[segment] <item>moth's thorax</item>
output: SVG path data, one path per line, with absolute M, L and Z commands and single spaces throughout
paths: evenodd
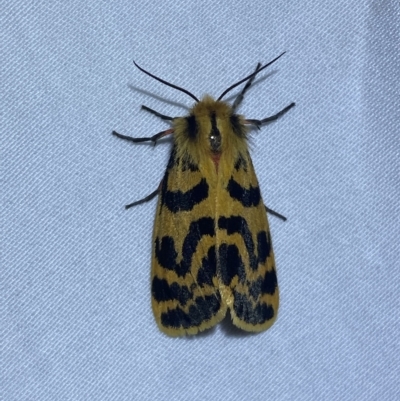
M 209 96 L 205 96 L 202 100 L 195 104 L 188 116 L 174 119 L 174 139 L 179 150 L 183 153 L 190 156 L 195 163 L 206 163 L 205 159 L 212 160 L 217 168 L 221 158 L 228 157 L 235 157 L 234 153 L 247 149 L 246 138 L 246 128 L 244 124 L 244 118 L 236 114 L 230 105 L 226 102 L 215 100 Z

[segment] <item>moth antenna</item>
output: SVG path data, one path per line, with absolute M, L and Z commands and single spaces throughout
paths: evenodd
M 285 54 L 287 52 L 284 52 L 270 62 L 265 65 L 243 79 L 236 83 L 231 86 L 222 93 L 217 100 L 222 100 L 223 97 L 229 92 L 237 86 L 248 80 L 253 78 L 254 77 L 260 72 L 272 64 Z
M 233 111 L 235 111 L 241 103 L 243 99 L 246 92 L 252 84 L 253 81 L 255 77 L 255 75 L 253 75 L 248 81 L 239 94 L 236 98 L 232 106 Z M 261 63 L 258 63 L 256 67 L 255 71 L 256 73 L 261 66 Z
M 152 74 L 141 67 L 134 61 L 133 62 L 138 69 L 146 74 L 151 77 L 166 85 L 178 90 L 188 95 L 193 98 L 196 102 L 199 102 L 199 99 L 190 92 L 187 90 L 178 86 L 168 82 Z

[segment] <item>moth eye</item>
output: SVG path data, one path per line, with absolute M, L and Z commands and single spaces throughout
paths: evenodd
M 232 128 L 233 132 L 238 136 L 241 137 L 245 137 L 245 131 L 244 127 L 241 123 L 238 115 L 234 114 L 233 113 L 230 117 L 230 121 Z
M 196 138 L 196 137 L 198 133 L 198 127 L 196 119 L 194 115 L 191 115 L 186 118 L 187 122 L 187 126 L 188 136 L 193 139 Z
M 221 152 L 221 135 L 219 130 L 217 126 L 215 113 L 212 113 L 210 117 L 211 123 L 211 131 L 209 137 L 209 141 L 212 152 L 217 153 Z
M 221 136 L 219 132 L 220 131 L 214 132 L 212 131 L 209 137 L 209 139 L 211 150 L 215 153 L 221 152 L 220 151 L 221 143 Z

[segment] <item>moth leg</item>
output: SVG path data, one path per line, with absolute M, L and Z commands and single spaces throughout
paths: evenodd
M 149 106 L 142 105 L 141 107 L 142 109 L 147 111 L 154 115 L 155 115 L 160 118 L 164 120 L 172 121 L 175 118 L 173 117 L 167 116 L 156 111 L 148 107 Z
M 278 119 L 287 112 L 293 107 L 296 105 L 293 101 L 292 103 L 274 115 L 268 117 L 261 120 L 253 119 L 246 119 L 244 123 L 249 124 L 255 125 L 259 129 L 262 124 L 274 121 Z
M 273 210 L 269 208 L 265 205 L 264 205 L 266 210 L 268 213 L 277 217 L 284 221 L 288 220 L 287 219 L 286 217 Z
M 120 134 L 115 131 L 111 133 L 119 138 L 137 143 L 141 142 L 150 141 L 154 143 L 154 146 L 158 140 L 165 136 L 172 134 L 175 131 L 172 128 L 164 131 L 162 131 L 151 137 L 136 138 Z
M 125 209 L 128 209 L 135 206 L 149 201 L 159 194 L 160 190 L 160 187 L 158 188 L 150 194 L 144 198 L 140 200 L 134 202 L 125 206 Z

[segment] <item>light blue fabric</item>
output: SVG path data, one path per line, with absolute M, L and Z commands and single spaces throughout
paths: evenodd
M 400 395 L 400 367 L 399 158 L 400 85 L 399 72 L 400 7 L 398 1 L 234 1 L 47 1 L 35 2 L 16 0 L 2 5 L 0 29 L 1 51 L 1 138 L 0 401 L 122 400 L 395 400 Z M 207 92 L 215 96 L 254 69 L 257 62 L 268 62 L 283 51 L 288 53 L 261 76 L 247 95 L 239 111 L 249 118 L 265 118 L 295 100 L 298 105 L 280 120 L 251 135 L 251 151 L 266 205 L 289 217 L 286 223 L 270 216 L 281 294 L 279 319 L 269 331 L 256 335 L 242 335 L 225 322 L 215 329 L 194 338 L 171 339 L 159 332 L 153 319 L 150 302 L 150 247 L 156 200 L 127 211 L 122 206 L 155 191 L 164 171 L 169 150 L 169 143 L 133 145 L 111 136 L 113 128 L 126 135 L 148 136 L 168 128 L 168 124 L 140 110 L 141 103 L 173 116 L 186 113 L 192 99 L 147 77 L 133 66 L 132 59 L 148 70 L 201 96 Z

